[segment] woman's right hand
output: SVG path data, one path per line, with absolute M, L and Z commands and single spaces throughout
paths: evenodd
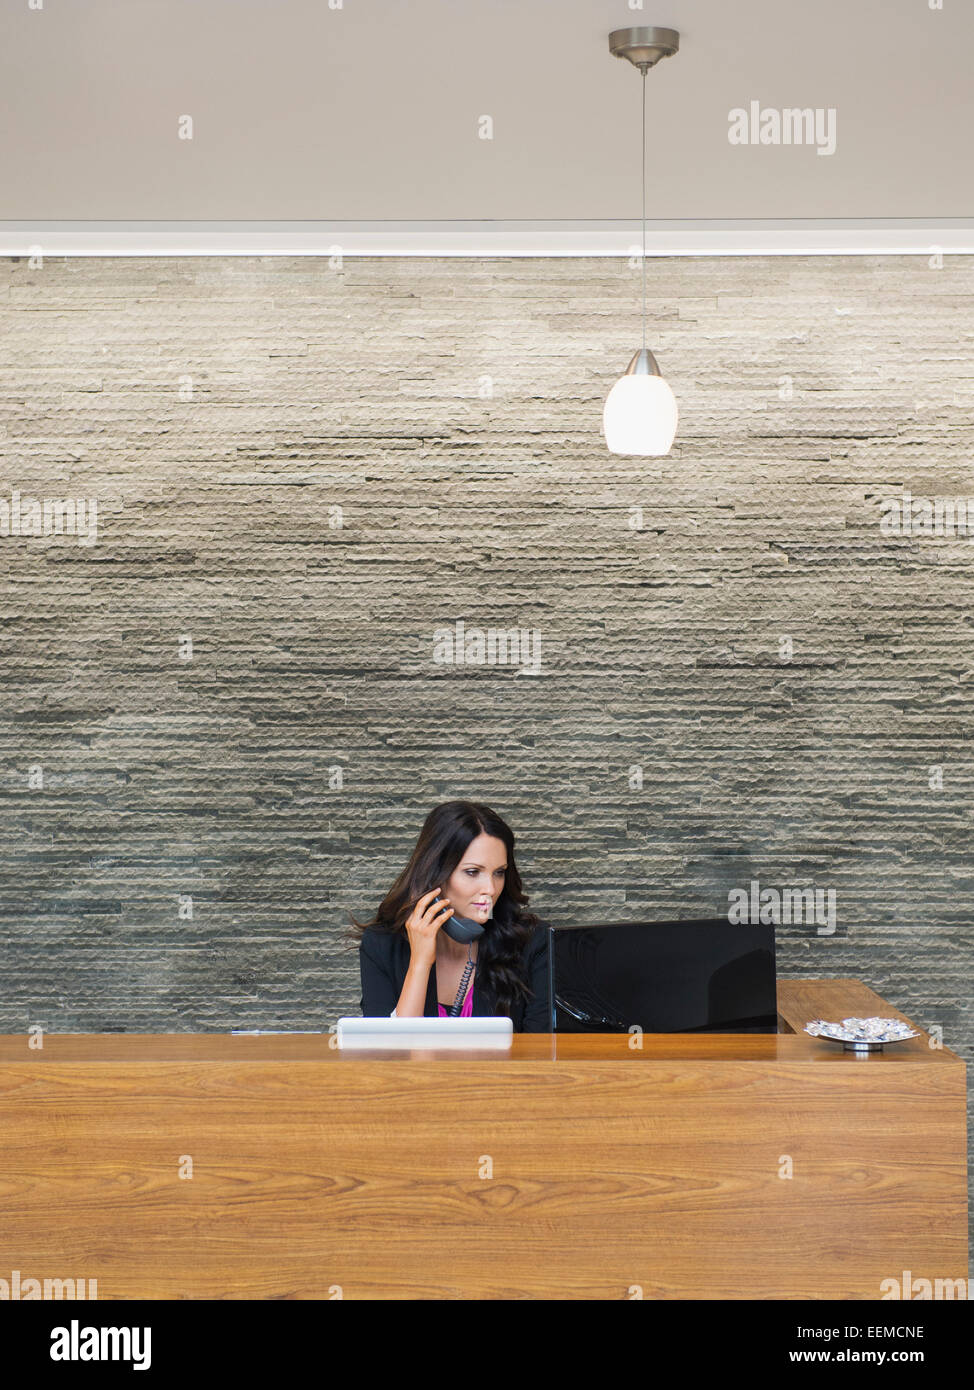
M 452 907 L 447 899 L 443 899 L 445 906 L 433 903 L 440 895 L 441 889 L 434 888 L 418 900 L 405 924 L 413 958 L 421 961 L 432 963 L 436 954 L 436 939 L 439 929 L 452 914 Z

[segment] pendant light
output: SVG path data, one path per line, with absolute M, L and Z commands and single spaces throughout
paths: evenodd
M 642 216 L 643 346 L 633 357 L 625 373 L 611 389 L 604 405 L 603 426 L 606 444 L 611 453 L 624 455 L 659 456 L 669 453 L 676 432 L 678 412 L 673 392 L 662 376 L 655 357 L 646 345 L 646 73 L 662 58 L 678 52 L 679 34 L 675 30 L 656 27 L 636 27 L 613 31 L 609 36 L 610 51 L 615 56 L 628 59 L 642 73 Z

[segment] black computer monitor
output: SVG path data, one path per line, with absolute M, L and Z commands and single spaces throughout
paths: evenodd
M 777 1032 L 777 1016 L 774 925 L 736 925 L 722 918 L 665 922 L 631 922 L 579 927 L 552 928 L 549 952 L 553 1033 L 627 1032 L 636 1024 L 645 1032 Z

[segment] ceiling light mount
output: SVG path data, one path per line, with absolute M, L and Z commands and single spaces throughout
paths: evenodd
M 663 58 L 671 56 L 679 50 L 679 32 L 672 29 L 652 26 L 643 26 L 620 29 L 609 34 L 609 50 L 614 56 L 627 59 L 637 67 L 643 75 Z

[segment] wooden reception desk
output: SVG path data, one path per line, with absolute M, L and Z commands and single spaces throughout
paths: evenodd
M 792 1031 L 771 1035 L 645 1035 L 638 1051 L 627 1035 L 516 1035 L 511 1054 L 341 1054 L 325 1036 L 49 1035 L 37 1051 L 20 1035 L 0 1039 L 0 1279 L 97 1279 L 97 1298 L 573 1298 L 879 1299 L 886 1279 L 963 1279 L 967 1276 L 965 1063 L 920 1038 L 862 1057 L 800 1031 L 811 1018 L 899 1013 L 855 980 L 782 980 L 778 1011 Z

